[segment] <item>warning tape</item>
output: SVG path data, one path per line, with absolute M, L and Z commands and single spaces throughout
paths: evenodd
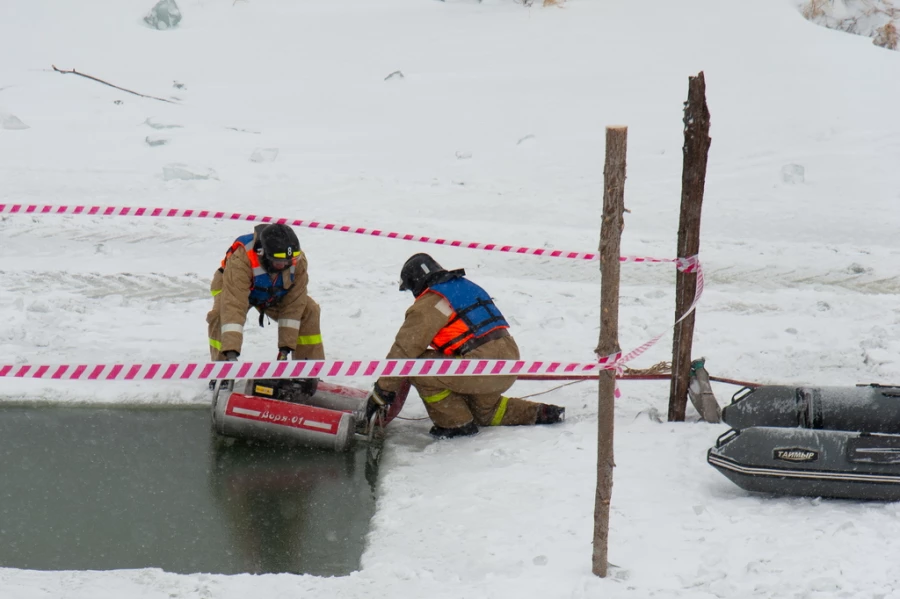
M 416 376 L 449 376 L 554 375 L 589 374 L 595 371 L 612 370 L 621 376 L 625 364 L 641 355 L 663 338 L 664 332 L 624 355 L 620 352 L 601 357 L 594 363 L 584 363 L 549 361 L 441 359 L 425 359 L 352 361 L 316 360 L 287 361 L 124 364 L 0 364 L 0 378 L 16 378 L 66 380 L 176 380 L 250 378 L 310 378 L 314 377 L 387 376 L 407 377 Z M 703 270 L 698 268 L 697 289 L 694 301 L 677 323 L 694 311 L 703 289 Z M 616 397 L 621 396 L 617 387 Z
M 644 353 L 651 347 L 656 344 L 669 329 L 667 329 L 643 344 L 623 355 L 617 362 L 618 367 L 617 374 L 622 374 L 622 366 Z M 681 317 L 677 319 L 673 326 L 675 326 L 689 316 L 695 310 L 704 289 L 704 273 L 698 262 L 696 272 L 697 274 L 695 294 L 692 303 Z
M 199 218 L 285 224 L 294 226 L 434 244 L 444 246 L 538 256 L 586 260 L 599 260 L 599 253 L 553 250 L 486 243 L 452 240 L 343 225 L 274 217 L 206 210 L 84 205 L 0 204 L 0 214 L 61 215 L 158 217 L 187 218 Z M 660 258 L 629 256 L 620 256 L 620 262 L 653 263 L 674 263 L 683 272 L 693 272 L 700 267 L 696 258 Z
M 330 360 L 288 361 L 125 364 L 66 364 L 54 365 L 24 364 L 20 365 L 0 364 L 0 378 L 11 378 L 108 381 L 113 380 L 204 380 L 209 379 L 347 377 L 354 376 L 394 376 L 399 377 L 422 376 L 488 376 L 525 374 L 544 375 L 583 373 L 616 368 L 622 354 L 616 354 L 594 363 L 573 363 L 545 361 L 441 359 L 380 360 L 370 361 L 336 361 Z
M 441 376 L 558 375 L 584 374 L 602 370 L 612 370 L 621 376 L 625 364 L 641 355 L 660 340 L 664 332 L 624 355 L 620 352 L 598 358 L 597 363 L 583 363 L 548 361 L 443 359 L 371 360 L 336 361 L 330 360 L 239 362 L 223 362 L 128 364 L 24 364 L 20 365 L 0 364 L 0 378 L 18 378 L 64 380 L 179 380 L 249 378 L 293 378 L 371 376 Z M 684 319 L 695 309 L 703 288 L 703 272 L 698 269 L 697 290 L 694 301 L 677 323 Z
M 665 331 L 624 355 L 620 353 L 599 358 L 596 363 L 533 362 L 494 360 L 422 360 L 243 362 L 234 374 L 235 362 L 171 364 L 26 365 L 0 365 L 0 377 L 73 380 L 134 380 L 236 378 L 294 378 L 356 376 L 458 376 L 528 374 L 548 376 L 590 372 L 596 370 L 614 370 L 620 375 L 625 364 L 644 353 L 662 338 Z M 0 204 L 0 214 L 31 214 L 197 218 L 287 224 L 293 226 L 428 243 L 445 246 L 528 255 L 587 260 L 599 260 L 599 253 L 576 252 L 452 240 L 310 221 L 207 210 L 78 205 Z M 620 255 L 619 262 L 652 263 L 674 263 L 680 271 L 697 274 L 696 292 L 692 303 L 676 324 L 693 312 L 702 294 L 705 278 L 697 255 L 672 259 Z

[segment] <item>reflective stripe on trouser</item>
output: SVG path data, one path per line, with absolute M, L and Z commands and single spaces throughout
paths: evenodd
M 269 319 L 278 323 L 278 340 L 277 347 L 289 347 L 294 346 L 293 359 L 298 360 L 325 360 L 325 355 L 320 326 L 320 305 L 310 297 L 307 297 L 306 307 L 298 320 L 282 318 L 279 306 L 269 307 L 265 313 Z
M 279 343 L 290 338 L 296 345 L 292 359 L 325 360 L 325 355 L 320 326 L 320 305 L 311 298 L 308 298 L 306 308 L 301 316 L 299 329 L 279 328 Z M 267 310 L 267 314 L 271 312 L 274 319 L 278 315 L 277 307 L 275 311 Z
M 206 318 L 208 326 L 208 341 L 211 361 L 224 361 L 225 359 L 221 352 L 222 342 L 222 337 L 220 313 L 221 309 L 221 296 L 220 296 L 223 278 L 222 274 L 216 271 L 211 284 L 211 292 L 213 299 L 213 307 L 208 313 Z M 232 333 L 242 335 L 241 331 Z
M 463 377 L 413 377 L 409 379 L 423 400 L 427 412 L 435 425 L 446 428 L 452 428 L 465 425 L 473 420 L 480 426 L 503 425 L 531 425 L 535 423 L 538 407 L 537 403 L 517 398 L 503 397 L 502 393 L 509 389 L 516 380 L 515 376 L 467 376 Z M 428 351 L 421 358 L 440 358 L 439 353 Z

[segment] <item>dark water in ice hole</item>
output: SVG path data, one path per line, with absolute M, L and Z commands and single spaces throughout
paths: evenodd
M 99 570 L 154 567 L 177 573 L 307 573 L 315 575 L 342 575 L 357 570 L 374 507 L 373 491 L 367 479 L 365 448 L 359 446 L 347 453 L 281 448 L 215 438 L 211 430 L 209 408 L 51 407 L 0 407 L 0 566 L 42 570 Z

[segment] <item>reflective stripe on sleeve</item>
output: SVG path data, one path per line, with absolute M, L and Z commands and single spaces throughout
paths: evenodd
M 440 392 L 433 395 L 427 396 L 422 398 L 424 402 L 431 404 L 439 402 L 447 397 L 451 394 L 451 390 L 445 390 Z
M 317 335 L 311 335 L 299 336 L 297 342 L 298 345 L 313 345 L 322 344 L 322 340 L 321 333 Z
M 501 425 L 501 423 L 507 409 L 508 401 L 509 397 L 501 396 L 499 404 L 490 423 L 491 426 L 497 426 Z
M 222 347 L 222 345 L 220 341 L 210 338 L 209 341 L 209 345 L 215 349 L 221 351 Z
M 453 313 L 453 309 L 449 302 L 446 299 L 442 297 L 435 306 L 437 310 L 449 318 Z
M 223 335 L 230 332 L 238 333 L 242 334 L 243 330 L 243 324 L 223 324 L 221 327 L 221 331 Z
M 214 297 L 221 293 L 223 291 L 220 289 L 218 290 L 212 290 L 211 292 L 211 296 Z
M 281 327 L 288 328 L 299 329 L 300 325 L 300 320 L 283 318 L 278 320 L 278 326 Z

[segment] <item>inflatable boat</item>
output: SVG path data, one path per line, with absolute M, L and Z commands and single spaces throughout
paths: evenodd
M 733 428 L 721 436 L 707 454 L 707 462 L 736 484 L 747 491 L 784 495 L 813 496 L 890 501 L 900 501 L 900 386 L 860 385 L 855 387 L 805 387 L 767 386 L 739 391 L 722 411 L 723 420 Z
M 796 427 L 815 429 L 886 433 L 900 433 L 900 386 L 859 385 L 854 387 L 810 387 L 764 386 L 753 389 L 745 388 L 737 392 L 732 399 L 732 403 L 723 408 L 722 417 L 725 423 L 738 431 L 755 426 Z
M 707 462 L 740 487 L 748 491 L 784 495 L 900 501 L 900 435 L 879 434 L 842 431 L 771 427 L 751 427 L 740 431 L 732 429 L 720 437 L 707 454 Z

